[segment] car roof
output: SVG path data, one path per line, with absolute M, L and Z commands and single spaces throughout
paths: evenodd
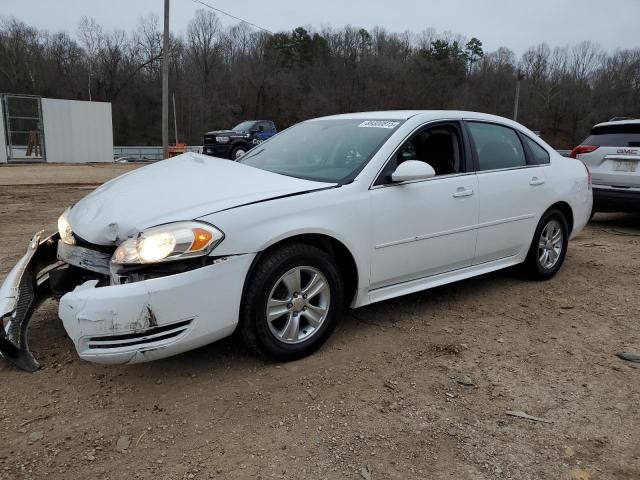
M 604 122 L 594 125 L 592 128 L 608 126 L 631 125 L 636 125 L 640 124 L 640 119 L 630 119 L 626 120 L 621 120 Z
M 343 119 L 404 120 L 419 116 L 421 120 L 456 119 L 471 119 L 489 121 L 495 121 L 506 124 L 519 125 L 511 120 L 504 117 L 483 113 L 467 111 L 453 110 L 391 110 L 383 111 L 358 112 L 334 115 L 317 118 L 320 119 Z

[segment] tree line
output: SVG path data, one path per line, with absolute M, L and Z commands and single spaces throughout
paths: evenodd
M 391 32 L 380 26 L 369 30 L 350 26 L 315 30 L 301 27 L 289 32 L 270 33 L 255 30 L 244 22 L 225 28 L 213 11 L 198 10 L 182 35 L 171 34 L 168 56 L 170 67 L 170 91 L 175 97 L 179 141 L 200 145 L 204 131 L 230 127 L 244 119 L 273 119 L 281 129 L 308 118 L 344 112 L 395 109 L 459 109 L 487 112 L 512 118 L 516 80 L 521 75 L 519 121 L 542 135 L 555 148 L 575 147 L 593 124 L 617 116 L 640 116 L 640 48 L 605 52 L 589 40 L 573 46 L 551 48 L 544 43 L 531 47 L 519 57 L 506 47 L 485 53 L 481 40 L 428 29 L 421 32 Z M 76 33 L 42 31 L 13 18 L 0 20 L 0 92 L 40 95 L 44 97 L 112 102 L 114 142 L 119 145 L 157 145 L 161 143 L 161 96 L 162 28 L 158 16 L 151 14 L 141 18 L 135 31 L 106 30 L 93 19 L 82 17 Z

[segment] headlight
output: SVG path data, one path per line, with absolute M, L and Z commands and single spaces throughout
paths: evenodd
M 68 220 L 68 215 L 70 211 L 70 207 L 68 207 L 58 219 L 58 230 L 61 240 L 65 243 L 69 245 L 75 245 L 75 238 L 71 227 Z
M 208 224 L 200 222 L 191 221 L 172 223 L 151 228 L 140 233 L 137 237 L 128 239 L 117 248 L 112 257 L 111 261 L 116 264 L 148 264 L 204 256 L 211 252 L 224 238 L 223 232 Z
M 228 143 L 230 139 L 229 137 L 215 137 L 216 141 L 216 142 L 221 143 Z

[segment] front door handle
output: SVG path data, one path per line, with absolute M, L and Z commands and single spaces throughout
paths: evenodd
M 455 198 L 457 198 L 469 196 L 473 195 L 474 192 L 473 189 L 464 189 L 464 187 L 460 187 L 451 195 Z
M 541 185 L 545 183 L 545 180 L 541 178 L 535 176 L 530 180 L 529 184 L 532 186 L 536 186 Z

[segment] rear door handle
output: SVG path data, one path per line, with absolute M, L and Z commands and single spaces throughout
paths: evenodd
M 535 176 L 533 177 L 532 177 L 529 183 L 532 186 L 536 186 L 541 185 L 545 183 L 545 180 L 541 178 Z
M 473 195 L 474 192 L 473 189 L 464 189 L 464 187 L 460 187 L 451 195 L 455 198 L 457 198 L 469 196 Z

